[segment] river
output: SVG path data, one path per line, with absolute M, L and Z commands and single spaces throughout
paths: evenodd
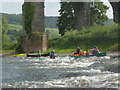
M 114 63 L 118 63 L 118 59 L 120 58 L 112 58 L 109 56 L 100 57 L 82 58 L 77 59 L 69 58 L 65 58 L 57 59 L 59 58 L 54 59 L 40 60 L 37 58 L 28 58 L 23 56 L 21 57 L 6 57 L 2 58 L 2 82 L 1 84 L 3 88 L 59 88 L 63 87 L 70 88 L 111 88 L 118 88 L 119 82 L 118 73 L 103 69 L 106 67 L 110 67 L 108 66 Z

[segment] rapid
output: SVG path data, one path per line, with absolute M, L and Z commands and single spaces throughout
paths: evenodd
M 2 60 L 2 64 L 1 68 L 2 70 L 2 80 L 1 84 L 2 88 L 59 88 L 63 87 L 70 88 L 119 88 L 119 74 L 116 69 L 115 67 L 119 64 L 119 57 L 113 57 L 109 56 L 99 57 L 82 58 L 76 59 L 67 57 L 63 58 L 49 59 L 49 58 L 45 60 L 39 60 L 39 58 L 29 58 L 22 56 L 20 57 L 3 57 Z

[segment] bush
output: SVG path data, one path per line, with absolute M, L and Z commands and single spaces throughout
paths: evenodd
M 24 51 L 21 44 L 22 44 L 22 37 L 18 37 L 20 38 L 18 39 L 16 44 L 15 47 L 16 47 L 15 50 L 17 53 L 24 53 Z
M 49 41 L 50 48 L 66 49 L 71 49 L 75 48 L 79 46 L 80 48 L 87 49 L 93 48 L 94 45 L 99 46 L 97 47 L 101 49 L 99 50 L 105 51 L 110 49 L 111 50 L 112 50 L 114 46 L 115 49 L 116 45 L 120 42 L 118 42 L 118 38 L 120 37 L 118 34 L 118 32 L 120 29 L 118 29 L 118 24 L 114 23 L 110 26 L 105 26 L 95 25 L 88 28 L 83 28 L 83 30 L 79 31 L 75 30 L 67 31 L 64 36 L 61 37 L 57 39 L 52 39 L 54 40 Z

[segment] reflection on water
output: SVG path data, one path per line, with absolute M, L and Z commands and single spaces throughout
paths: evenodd
M 18 88 L 40 88 L 59 87 L 73 87 L 90 88 L 94 87 L 98 88 L 102 87 L 113 88 L 118 88 L 118 73 L 107 71 L 103 69 L 107 66 L 108 66 L 113 63 L 117 63 L 118 62 L 118 58 L 111 58 L 108 56 L 104 56 L 106 57 L 100 57 L 82 58 L 74 60 L 73 58 L 58 58 L 54 59 L 40 60 L 37 58 L 16 57 L 3 58 L 2 67 L 2 83 L 3 88 L 11 87 Z

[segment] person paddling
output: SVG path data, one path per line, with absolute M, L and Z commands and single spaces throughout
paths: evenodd
M 97 47 L 95 45 L 93 51 L 92 49 L 92 54 L 95 55 L 100 53 Z
M 85 56 L 86 55 L 90 55 L 92 54 L 88 51 L 90 50 L 86 50 Z
M 55 50 L 52 50 L 50 54 L 50 58 L 55 59 Z
M 76 50 L 77 54 L 79 54 L 81 49 L 80 50 L 80 46 L 79 48 L 78 46 Z
M 84 54 L 80 48 L 79 47 L 76 49 L 77 53 L 74 53 L 74 56 L 84 56 Z

